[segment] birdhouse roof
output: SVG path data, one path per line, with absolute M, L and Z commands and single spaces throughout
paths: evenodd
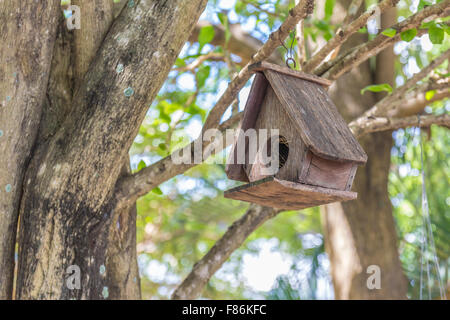
M 349 161 L 364 164 L 367 160 L 366 154 L 339 113 L 324 87 L 331 85 L 331 81 L 319 77 L 264 62 L 261 62 L 250 66 L 250 70 L 258 72 L 253 83 L 245 109 L 241 129 L 245 130 L 254 127 L 268 84 L 272 87 L 282 107 L 296 125 L 297 130 L 301 138 L 308 148 L 315 154 L 326 159 L 340 161 Z

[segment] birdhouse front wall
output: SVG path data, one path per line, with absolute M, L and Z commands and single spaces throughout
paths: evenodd
M 302 164 L 306 155 L 306 149 L 304 144 L 299 136 L 294 123 L 282 107 L 273 89 L 268 86 L 254 127 L 257 133 L 262 129 L 267 129 L 270 136 L 271 129 L 278 129 L 282 145 L 278 148 L 281 155 L 280 163 L 282 166 L 274 176 L 279 179 L 296 182 L 299 178 Z M 259 180 L 268 176 L 263 169 L 266 166 L 260 161 L 262 152 L 266 152 L 266 149 L 257 151 L 255 158 L 243 166 L 250 182 Z M 269 137 L 257 137 L 265 140 Z M 271 139 L 278 139 L 278 137 L 271 137 Z M 278 155 L 270 155 L 275 157 Z

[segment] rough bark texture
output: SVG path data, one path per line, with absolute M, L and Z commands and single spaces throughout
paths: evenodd
M 141 299 L 139 269 L 138 271 L 136 244 L 136 214 L 137 216 L 136 204 L 129 208 L 127 207 L 120 209 L 110 227 L 108 243 L 106 254 L 106 260 L 105 267 L 107 287 L 109 288 L 109 298 L 117 300 L 136 300 Z M 130 174 L 129 166 L 127 163 L 122 170 L 122 174 Z
M 120 256 L 106 258 L 106 252 L 115 250 L 109 245 L 110 231 L 114 222 L 123 221 L 121 227 L 128 228 L 134 224 L 132 216 L 124 220 L 123 212 L 113 212 L 112 193 L 128 151 L 148 108 L 165 79 L 189 33 L 205 6 L 206 0 L 192 1 L 139 1 L 133 6 L 126 6 L 112 25 L 98 51 L 92 44 L 98 40 L 88 41 L 88 52 L 75 50 L 75 61 L 83 68 L 89 67 L 79 87 L 74 91 L 71 110 L 60 128 L 50 137 L 37 147 L 27 171 L 21 205 L 21 219 L 19 243 L 19 264 L 17 286 L 17 299 L 65 299 L 69 298 L 84 299 L 116 298 L 121 296 L 107 286 L 112 278 L 123 278 L 119 274 L 109 271 L 108 267 L 120 261 Z M 81 269 L 81 290 L 69 290 L 65 282 L 66 268 L 71 265 L 78 265 Z M 131 231 L 118 245 L 129 246 L 135 235 Z M 90 64 L 86 62 L 95 50 L 97 54 Z M 134 277 L 123 281 L 133 283 Z
M 113 20 L 114 9 L 114 5 L 113 1 L 107 0 L 93 0 L 89 1 L 77 0 L 72 0 L 71 3 L 80 7 L 81 15 L 81 29 L 74 30 L 74 75 L 76 86 L 80 85 L 88 69 L 89 65 L 92 61 L 104 38 Z
M 0 299 L 6 299 L 11 298 L 13 283 L 14 253 L 19 204 L 22 191 L 22 182 L 26 166 L 36 137 L 48 80 L 53 46 L 55 39 L 59 4 L 59 0 L 29 2 L 10 0 L 0 1 L 0 151 L 1 159 L 0 164 Z
M 388 196 L 387 186 L 390 163 L 390 151 L 392 144 L 391 132 L 384 132 L 368 135 L 360 141 L 368 156 L 368 161 L 364 167 L 359 169 L 354 182 L 353 190 L 358 192 L 358 199 L 347 203 L 335 203 L 322 208 L 326 246 L 331 263 L 332 277 L 336 299 L 401 299 L 406 298 L 406 280 L 403 274 L 397 248 L 397 238 L 390 200 Z M 368 62 L 363 63 L 356 69 L 341 77 L 330 90 L 333 100 L 345 117 L 349 120 L 360 114 L 375 103 L 376 97 L 370 94 L 360 95 L 360 89 L 372 83 L 393 83 L 394 61 L 392 50 L 387 50 L 378 58 L 374 79 Z M 369 265 L 378 265 L 381 270 L 381 289 L 369 290 L 366 284 L 367 279 L 370 275 L 366 273 Z M 382 23 L 389 24 L 395 22 L 395 13 L 390 12 L 382 18 Z M 362 35 L 355 35 L 350 41 L 351 46 L 363 41 Z M 342 4 L 350 1 L 341 1 Z

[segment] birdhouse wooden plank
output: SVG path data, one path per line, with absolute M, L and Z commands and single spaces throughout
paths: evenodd
M 257 203 L 261 205 L 287 210 L 294 209 L 302 209 L 314 206 L 318 206 L 322 204 L 356 199 L 357 195 L 355 192 L 342 191 L 304 184 L 291 182 L 292 181 L 281 180 L 271 176 L 245 185 L 234 188 L 225 192 L 225 197 L 248 202 Z
M 356 193 L 350 191 L 357 167 L 367 162 L 367 155 L 354 137 L 324 88 L 332 84 L 328 80 L 268 63 L 263 62 L 250 66 L 250 70 L 257 72 L 249 95 L 238 135 L 232 149 L 226 169 L 227 176 L 231 179 L 250 183 L 224 192 L 226 197 L 286 209 L 300 209 L 332 202 L 350 200 L 356 198 Z M 261 160 L 264 153 L 269 153 L 274 143 L 278 146 L 278 155 L 270 155 L 277 158 L 279 165 L 278 171 L 274 174 L 267 174 L 267 163 Z M 255 129 L 258 139 L 256 152 L 252 151 L 252 142 L 245 136 L 248 129 Z M 237 148 L 239 144 L 245 146 L 245 162 L 239 164 Z M 278 129 L 278 136 L 262 137 L 263 130 Z M 261 139 L 268 140 L 261 144 Z

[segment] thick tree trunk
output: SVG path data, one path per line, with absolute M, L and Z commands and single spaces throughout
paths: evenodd
M 388 196 L 387 184 L 390 165 L 390 150 L 392 146 L 392 138 L 390 132 L 370 134 L 360 141 L 368 156 L 368 161 L 365 166 L 359 169 L 352 189 L 358 192 L 358 200 L 328 205 L 322 208 L 326 246 L 331 263 L 332 277 L 336 299 L 406 299 L 407 286 L 398 255 L 397 238 L 390 200 Z M 368 93 L 362 96 L 359 91 L 366 86 L 373 83 L 392 83 L 394 74 L 394 56 L 391 48 L 381 53 L 378 58 L 375 71 L 370 70 L 369 62 L 364 63 L 350 73 L 341 77 L 330 91 L 337 106 L 346 119 L 350 120 L 374 104 L 377 97 Z M 371 265 L 380 266 L 381 276 L 381 289 L 368 289 L 367 280 L 373 273 L 367 273 L 367 268 Z M 395 22 L 395 10 L 389 10 L 382 18 L 382 24 L 387 26 Z M 365 40 L 362 35 L 356 35 L 349 41 L 352 46 Z M 350 1 L 341 1 L 347 8 Z
M 0 154 L 2 158 L 0 162 L 0 299 L 11 299 L 13 285 L 14 253 L 19 205 L 22 192 L 22 181 L 30 154 L 37 135 L 49 74 L 53 47 L 55 39 L 58 18 L 59 0 L 30 2 L 11 0 L 0 1 Z
M 5 222 L 0 218 L 1 235 L 9 238 L 2 242 L 1 260 L 1 298 L 11 298 L 15 220 L 20 200 L 19 262 L 16 289 L 17 299 L 119 299 L 140 297 L 135 247 L 135 207 L 115 209 L 114 190 L 122 169 L 122 164 L 127 162 L 128 151 L 149 106 L 165 80 L 170 69 L 206 4 L 206 0 L 182 1 L 138 1 L 125 7 L 112 25 L 112 8 L 109 0 L 79 1 L 82 13 L 82 29 L 72 33 L 60 28 L 51 64 L 53 46 L 60 15 L 59 0 L 32 3 L 7 1 L 0 9 L 5 26 L 8 46 L 0 51 L 3 62 L 23 54 L 17 65 L 2 63 L 2 75 L 11 75 L 11 85 L 24 87 L 22 96 L 16 91 L 14 98 L 23 105 L 13 109 L 20 114 L 0 118 L 2 126 L 4 119 L 18 127 L 14 130 L 7 128 L 3 132 L 11 136 L 5 149 L 12 156 L 21 157 L 16 170 L 1 167 L 3 180 L 9 184 L 8 191 L 16 200 L 0 197 L 2 207 L 14 205 L 6 211 L 12 218 Z M 75 265 L 80 268 L 81 286 L 79 290 L 66 284 L 68 267 Z M 47 97 L 39 130 L 39 136 L 28 167 L 25 160 L 29 157 L 37 132 L 46 90 Z M 23 14 L 23 26 L 17 25 L 17 18 L 8 13 L 17 11 Z M 0 97 L 9 93 L 8 82 L 2 79 Z M 23 152 L 17 153 L 17 147 L 24 136 L 31 136 L 23 147 Z M 17 34 L 24 37 L 23 43 L 17 43 Z M 29 33 L 21 29 L 26 22 Z M 49 38 L 38 38 L 41 33 Z M 12 171 L 10 180 L 6 173 Z M 29 126 L 34 130 L 28 134 Z M 54 29 L 46 32 L 51 25 Z
M 109 288 L 109 298 L 116 300 L 134 300 L 141 299 L 139 269 L 138 271 L 136 244 L 136 214 L 137 216 L 136 204 L 129 208 L 120 209 L 111 225 L 108 242 L 105 267 L 107 287 Z M 122 169 L 122 174 L 129 174 L 130 171 L 128 163 Z

